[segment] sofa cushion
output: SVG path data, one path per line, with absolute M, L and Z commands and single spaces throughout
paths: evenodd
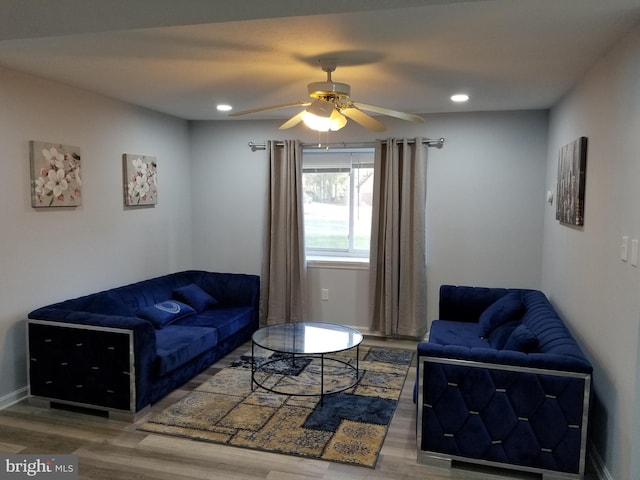
M 233 335 L 252 323 L 254 318 L 255 310 L 249 307 L 231 307 L 229 308 L 219 308 L 205 311 L 193 316 L 188 317 L 178 322 L 181 325 L 208 327 L 214 327 L 218 332 L 219 341 L 221 341 Z
M 491 347 L 500 350 L 504 349 L 505 344 L 512 334 L 515 329 L 521 324 L 521 320 L 511 320 L 513 321 L 508 321 L 498 326 L 491 331 L 486 338 L 487 338 Z
M 156 329 L 161 329 L 176 321 L 189 316 L 195 314 L 195 310 L 187 304 L 174 300 L 167 300 L 144 308 L 137 312 L 136 316 L 152 323 Z
M 161 376 L 171 372 L 201 354 L 217 345 L 218 341 L 218 331 L 214 328 L 170 325 L 165 328 L 156 331 L 157 359 L 156 357 L 156 372 L 157 376 Z
M 457 345 L 472 348 L 476 347 L 483 348 L 492 348 L 487 339 L 483 338 L 479 335 L 479 325 L 476 323 L 442 320 L 436 320 L 432 322 L 429 333 L 429 342 L 441 345 Z
M 172 297 L 187 304 L 194 308 L 198 313 L 214 307 L 218 304 L 217 300 L 199 286 L 196 284 L 193 283 L 173 290 Z
M 525 307 L 522 301 L 521 292 L 511 292 L 497 300 L 486 309 L 480 316 L 478 321 L 479 325 L 479 336 L 486 337 L 497 327 L 507 322 L 521 319 L 525 311 Z
M 528 353 L 534 352 L 538 349 L 539 343 L 538 339 L 525 324 L 519 324 L 513 331 L 507 340 L 503 348 L 507 350 L 513 350 Z

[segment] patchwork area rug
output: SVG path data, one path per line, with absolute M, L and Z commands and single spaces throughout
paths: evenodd
M 257 362 L 271 362 L 264 367 L 257 378 L 263 386 L 286 393 L 273 393 L 259 387 L 251 388 L 251 361 L 250 352 L 231 366 L 220 371 L 183 398 L 141 426 L 140 430 L 259 450 L 326 460 L 370 467 L 374 467 L 394 412 L 412 360 L 413 352 L 404 350 L 361 346 L 359 354 L 360 381 L 356 385 L 342 392 L 324 396 L 322 403 L 319 396 L 297 396 L 292 393 L 319 393 L 320 359 L 297 359 L 294 366 L 289 359 L 279 359 L 263 351 Z M 325 360 L 325 389 L 338 389 L 354 380 L 354 373 L 342 364 Z M 356 349 L 331 356 L 344 362 L 355 364 Z

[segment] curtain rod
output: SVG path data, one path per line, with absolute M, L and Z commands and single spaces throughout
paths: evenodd
M 365 148 L 374 146 L 374 142 L 348 143 L 341 142 L 339 143 L 326 143 L 322 144 L 322 147 L 333 147 L 356 148 Z M 444 137 L 437 139 L 425 139 L 421 142 L 428 147 L 442 148 L 445 141 Z M 254 153 L 256 150 L 266 150 L 266 143 L 259 144 L 252 142 L 248 142 L 248 145 Z M 316 147 L 317 143 L 302 143 L 303 148 L 308 147 Z M 278 141 L 276 144 L 281 146 L 284 144 Z M 408 143 L 415 143 L 415 140 L 409 140 Z

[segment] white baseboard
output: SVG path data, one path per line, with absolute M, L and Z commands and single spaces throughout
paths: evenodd
M 4 409 L 28 397 L 29 391 L 28 385 L 23 388 L 0 397 L 0 410 Z
M 609 472 L 600 454 L 594 445 L 591 443 L 588 448 L 588 461 L 591 467 L 591 469 L 596 475 L 598 480 L 613 480 L 613 478 Z

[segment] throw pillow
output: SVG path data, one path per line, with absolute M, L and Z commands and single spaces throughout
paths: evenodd
M 167 300 L 144 308 L 137 312 L 137 316 L 148 321 L 153 324 L 155 328 L 160 329 L 178 320 L 194 314 L 196 313 L 194 309 L 184 303 L 174 300 Z
M 530 353 L 538 350 L 539 345 L 539 341 L 537 337 L 524 323 L 516 327 L 505 343 L 504 349 L 518 351 L 526 353 Z
M 497 300 L 486 309 L 479 317 L 479 322 L 480 336 L 485 338 L 497 327 L 509 321 L 520 320 L 525 311 L 520 292 L 511 292 Z
M 199 313 L 217 305 L 218 301 L 203 289 L 194 283 L 173 290 L 172 297 L 187 304 L 194 308 Z
M 508 321 L 500 325 L 495 328 L 488 334 L 486 338 L 493 349 L 502 350 L 507 341 L 517 326 L 521 324 L 521 320 L 517 320 L 513 321 Z

